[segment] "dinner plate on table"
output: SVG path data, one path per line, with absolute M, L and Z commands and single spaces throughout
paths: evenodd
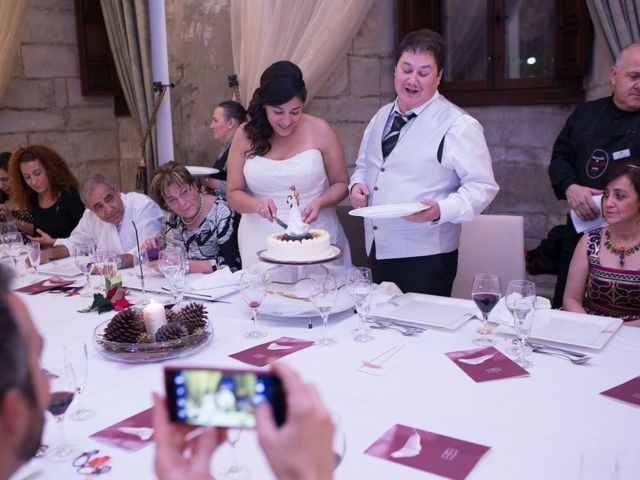
M 419 327 L 428 326 L 452 330 L 456 329 L 472 317 L 478 311 L 468 300 L 451 298 L 415 293 L 407 293 L 394 297 L 391 301 L 373 309 L 369 314 L 374 317 L 399 321 L 405 324 L 419 326 Z
M 215 168 L 202 166 L 186 166 L 185 168 L 192 174 L 190 175 L 199 176 L 206 176 L 214 174 L 219 173 L 219 170 Z
M 257 311 L 261 314 L 277 317 L 320 317 L 320 314 L 311 301 L 291 298 L 275 293 L 268 293 Z M 354 300 L 348 292 L 346 288 L 340 288 L 338 292 L 336 303 L 332 309 L 330 315 L 343 312 L 353 308 L 355 304 Z
M 348 212 L 351 216 L 359 216 L 364 218 L 377 219 L 397 218 L 406 216 L 426 210 L 432 207 L 418 202 L 412 202 L 410 203 L 402 203 L 394 204 L 376 205 L 354 209 Z
M 583 314 L 558 310 L 536 310 L 532 329 L 528 339 L 534 341 L 549 342 L 593 349 L 602 349 L 623 323 L 622 319 L 616 318 Z M 510 334 L 514 333 L 512 327 L 500 326 L 494 331 Z

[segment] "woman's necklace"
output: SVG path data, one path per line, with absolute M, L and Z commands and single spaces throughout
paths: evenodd
M 608 251 L 618 256 L 620 267 L 623 267 L 626 257 L 631 255 L 640 250 L 640 242 L 633 246 L 627 249 L 623 247 L 618 247 L 614 246 L 611 242 L 611 237 L 610 228 L 608 227 L 605 232 L 605 236 L 606 240 L 604 244 Z
M 186 226 L 190 226 L 194 224 L 198 219 L 202 213 L 203 211 L 205 202 L 204 201 L 204 194 L 200 192 L 200 206 L 198 211 L 195 217 L 193 217 L 193 220 L 189 222 L 183 217 L 181 217 L 182 220 L 185 225 Z

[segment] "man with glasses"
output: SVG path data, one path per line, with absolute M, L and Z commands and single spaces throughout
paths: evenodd
M 60 238 L 56 240 L 52 249 L 43 250 L 41 254 L 41 263 L 67 257 L 72 254 L 75 246 L 84 244 L 95 245 L 97 249 L 119 256 L 119 268 L 129 268 L 133 266 L 133 252 L 138 248 L 138 242 L 159 234 L 162 221 L 163 213 L 159 206 L 147 196 L 136 192 L 121 193 L 119 186 L 102 174 L 96 174 L 83 181 L 80 187 L 80 196 L 86 207 L 85 213 L 76 227 L 68 238 Z

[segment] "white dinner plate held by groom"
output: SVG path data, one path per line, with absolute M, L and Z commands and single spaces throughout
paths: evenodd
M 377 205 L 359 208 L 349 211 L 349 215 L 358 216 L 365 218 L 376 219 L 397 218 L 406 216 L 426 210 L 431 207 L 418 202 L 412 202 L 410 203 L 403 203 L 393 204 Z

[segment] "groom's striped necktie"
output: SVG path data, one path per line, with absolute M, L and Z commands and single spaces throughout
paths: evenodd
M 400 135 L 400 131 L 404 125 L 415 117 L 417 116 L 413 112 L 407 115 L 403 115 L 396 113 L 390 130 L 387 134 L 382 141 L 382 149 L 383 157 L 385 158 L 389 155 L 396 145 Z

